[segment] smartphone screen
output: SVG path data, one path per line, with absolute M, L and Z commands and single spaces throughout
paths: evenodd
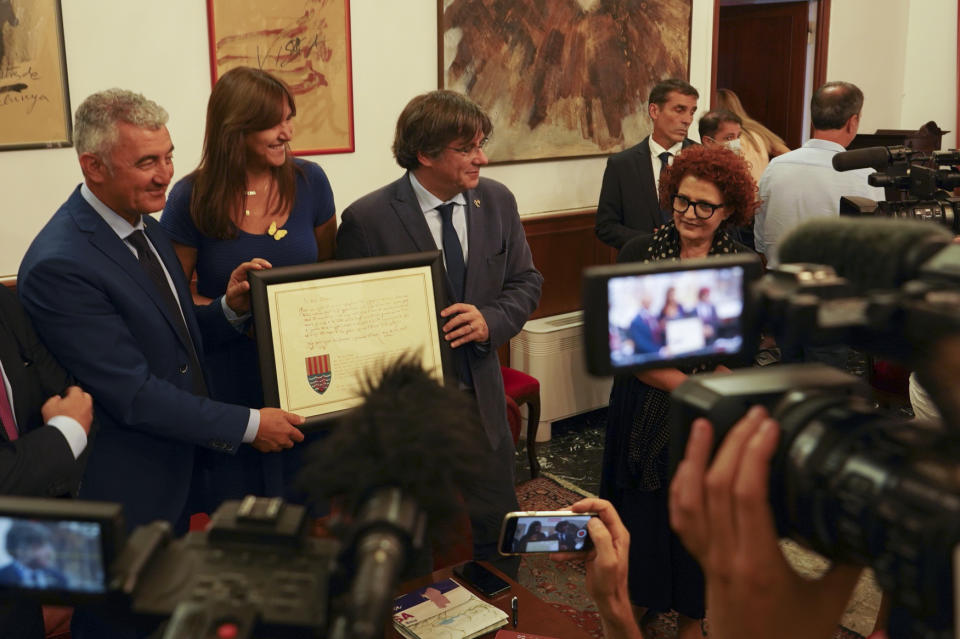
M 509 513 L 505 519 L 500 542 L 500 552 L 506 555 L 532 553 L 571 552 L 587 551 L 593 548 L 587 529 L 587 524 L 593 513 L 580 513 L 576 514 L 566 511 L 550 511 L 552 512 Z
M 474 587 L 482 594 L 487 597 L 492 597 L 509 589 L 510 587 L 508 583 L 483 566 L 474 561 L 470 561 L 454 568 L 453 573 Z
M 104 566 L 100 523 L 90 521 L 38 520 L 0 515 L 0 588 L 24 589 L 34 591 L 82 593 L 98 594 L 106 592 L 106 577 Z

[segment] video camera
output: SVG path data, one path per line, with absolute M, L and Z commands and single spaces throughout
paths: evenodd
M 584 272 L 584 322 L 588 371 L 598 375 L 687 366 L 711 367 L 718 363 L 750 363 L 760 331 L 775 336 L 780 347 L 842 343 L 913 365 L 926 381 L 932 377 L 924 362 L 935 354 L 942 340 L 960 336 L 960 248 L 945 229 L 919 222 L 838 219 L 813 222 L 797 229 L 781 246 L 781 266 L 762 276 L 757 256 L 729 256 L 687 261 L 593 267 Z M 782 429 L 772 466 L 770 495 L 778 530 L 834 560 L 871 565 L 882 588 L 912 615 L 911 636 L 935 638 L 954 636 L 954 558 L 960 537 L 960 426 L 949 406 L 937 402 L 946 421 L 943 429 L 904 420 L 878 410 L 863 379 L 821 364 L 748 367 L 732 373 L 693 374 L 671 395 L 671 455 L 675 466 L 681 457 L 693 419 L 703 416 L 713 423 L 718 442 L 752 405 L 765 405 Z M 934 380 L 951 386 L 955 380 Z
M 901 201 L 874 201 L 867 198 L 851 196 L 841 197 L 839 214 L 849 216 L 879 216 L 905 218 L 939 222 L 955 233 L 960 233 L 960 199 L 951 195 L 952 190 L 960 186 L 960 172 L 954 167 L 960 163 L 960 150 L 937 151 L 927 154 L 919 152 L 905 146 L 873 147 L 837 153 L 833 158 L 833 166 L 838 172 L 873 167 L 877 172 L 868 176 L 868 183 L 873 186 L 897 189 L 904 195 Z
M 385 368 L 379 381 L 365 380 L 362 404 L 342 415 L 320 446 L 309 449 L 299 481 L 312 500 L 335 500 L 336 512 L 325 521 L 325 529 L 336 537 L 313 537 L 314 522 L 305 507 L 275 499 L 253 498 L 225 502 L 212 516 L 209 527 L 174 540 L 169 523 L 162 521 L 139 527 L 127 537 L 120 505 L 79 501 L 0 497 L 0 599 L 32 597 L 42 603 L 99 606 L 103 617 L 149 633 L 167 618 L 166 627 L 153 633 L 166 639 L 212 637 L 250 638 L 317 637 L 352 639 L 382 637 L 400 578 L 408 568 L 419 569 L 428 535 L 439 538 L 463 510 L 460 495 L 464 486 L 483 475 L 474 453 L 482 433 L 469 397 L 455 388 L 441 387 L 415 360 L 405 357 Z M 444 463 L 434 463 L 435 450 L 444 450 Z M 31 539 L 30 552 L 20 552 L 22 539 Z
M 0 594 L 4 598 L 29 597 L 42 603 L 95 606 L 110 618 L 123 619 L 147 632 L 169 618 L 162 637 L 331 637 L 382 636 L 388 599 L 377 609 L 369 599 L 370 576 L 359 571 L 372 538 L 385 559 L 399 554 L 401 559 L 422 542 L 424 529 L 421 514 L 395 489 L 384 489 L 371 498 L 354 536 L 358 553 L 355 558 L 345 552 L 350 546 L 336 539 L 311 537 L 306 508 L 276 499 L 248 497 L 242 501 L 226 501 L 214 514 L 206 531 L 194 531 L 179 539 L 172 538 L 170 524 L 160 521 L 135 529 L 127 538 L 119 504 L 0 496 L 0 535 L 9 539 L 28 529 L 47 544 L 47 567 L 34 561 L 13 570 L 19 552 L 11 552 L 7 571 L 0 568 Z M 375 577 L 386 579 L 383 589 L 391 596 L 396 583 L 386 572 Z M 361 597 L 362 620 L 355 619 L 352 598 Z M 393 554 L 385 540 L 391 539 L 401 543 Z M 357 620 L 368 630 L 359 632 Z

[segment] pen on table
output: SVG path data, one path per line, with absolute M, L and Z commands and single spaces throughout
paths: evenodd
M 512 624 L 515 629 L 518 624 L 518 597 L 514 596 L 511 601 L 512 619 Z

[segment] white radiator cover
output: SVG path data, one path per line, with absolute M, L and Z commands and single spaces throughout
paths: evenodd
M 527 322 L 521 332 L 510 341 L 510 366 L 534 377 L 540 381 L 541 410 L 537 441 L 548 441 L 551 435 L 551 422 L 608 405 L 612 378 L 595 378 L 586 373 L 582 334 L 582 310 L 541 318 Z

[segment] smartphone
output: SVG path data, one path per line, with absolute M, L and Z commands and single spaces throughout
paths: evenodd
M 474 587 L 482 594 L 489 598 L 508 590 L 510 587 L 508 583 L 480 564 L 474 561 L 470 561 L 458 566 L 453 569 L 454 574 Z
M 499 543 L 499 552 L 504 555 L 514 555 L 532 553 L 571 552 L 585 552 L 594 548 L 587 529 L 587 523 L 596 513 L 573 513 L 569 511 L 527 511 L 507 513 L 503 521 Z

